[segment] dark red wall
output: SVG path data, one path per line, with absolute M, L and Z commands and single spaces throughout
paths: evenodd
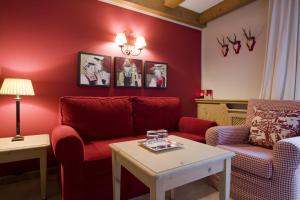
M 94 0 L 0 0 L 0 85 L 5 77 L 31 78 L 36 93 L 35 97 L 23 97 L 21 104 L 21 127 L 23 135 L 31 134 L 50 133 L 52 129 L 57 123 L 58 97 L 65 95 L 103 96 L 124 95 L 167 96 L 180 96 L 183 106 L 183 113 L 190 116 L 194 116 L 196 112 L 196 107 L 194 103 L 194 94 L 200 87 L 201 51 L 201 32 L 196 30 L 148 16 Z M 77 87 L 77 56 L 79 51 L 83 51 L 113 56 L 123 56 L 114 42 L 115 33 L 131 30 L 134 35 L 143 35 L 147 41 L 147 46 L 138 59 L 166 62 L 169 63 L 168 88 L 164 90 L 146 89 L 117 89 L 112 86 L 108 88 Z M 0 137 L 11 136 L 15 135 L 15 102 L 12 96 L 0 96 Z

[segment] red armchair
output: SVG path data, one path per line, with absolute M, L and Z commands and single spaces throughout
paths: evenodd
M 170 97 L 62 97 L 60 100 L 60 124 L 53 131 L 51 135 L 52 148 L 57 159 L 60 165 L 60 178 L 62 199 L 66 200 L 85 199 L 103 199 L 108 200 L 112 199 L 112 189 L 111 152 L 108 145 L 111 143 L 136 139 L 143 138 L 147 130 L 154 129 L 166 129 L 172 134 L 204 143 L 205 134 L 206 130 L 211 127 L 217 124 L 214 122 L 193 118 L 181 116 L 179 99 Z M 146 193 L 149 190 L 138 180 L 126 170 L 122 168 L 121 189 L 121 198 L 126 199 Z

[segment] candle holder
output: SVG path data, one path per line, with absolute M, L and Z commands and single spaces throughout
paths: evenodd
M 205 94 L 205 90 L 199 90 L 201 91 L 197 91 L 195 94 L 196 98 L 199 99 L 204 99 Z
M 211 100 L 213 100 L 213 90 L 209 89 L 205 90 L 205 94 L 204 92 L 205 96 L 204 94 L 204 99 Z

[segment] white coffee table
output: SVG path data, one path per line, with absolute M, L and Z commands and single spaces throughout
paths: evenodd
M 121 165 L 124 167 L 150 188 L 150 200 L 165 200 L 165 192 L 180 186 L 211 175 L 221 172 L 220 187 L 220 199 L 225 200 L 229 200 L 230 190 L 231 159 L 235 154 L 232 152 L 179 137 L 175 136 L 170 136 L 170 139 L 183 144 L 183 148 L 175 150 L 157 153 L 152 152 L 138 145 L 138 140 L 117 143 L 109 144 L 112 150 L 113 184 L 114 200 L 119 200 L 120 198 Z

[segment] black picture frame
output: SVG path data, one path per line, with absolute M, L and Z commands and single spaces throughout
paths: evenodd
M 144 66 L 144 86 L 145 88 L 158 89 L 166 89 L 168 86 L 168 63 L 163 62 L 149 61 L 145 61 Z M 156 77 L 155 73 L 157 73 L 158 76 L 159 74 L 162 78 L 158 80 Z
M 115 87 L 120 88 L 142 88 L 143 82 L 143 60 L 130 58 L 122 57 L 115 57 L 114 60 L 115 83 Z
M 112 74 L 112 60 L 111 56 L 110 56 L 99 54 L 84 52 L 79 52 L 78 55 L 78 59 L 77 82 L 78 86 L 97 87 L 109 87 L 111 86 Z

